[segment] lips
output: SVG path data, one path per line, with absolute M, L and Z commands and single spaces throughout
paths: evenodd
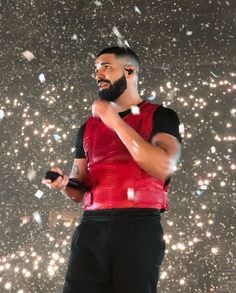
M 99 89 L 101 89 L 105 88 L 108 84 L 107 82 L 100 82 L 99 85 Z

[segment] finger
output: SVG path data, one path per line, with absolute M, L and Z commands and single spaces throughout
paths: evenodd
M 59 167 L 55 166 L 56 167 L 52 167 L 51 170 L 52 171 L 56 172 L 63 176 L 63 172 Z
M 58 186 L 62 180 L 64 178 L 61 176 L 60 175 L 57 179 L 50 184 L 50 188 L 53 189 L 57 189 L 58 187 Z
M 49 179 L 44 179 L 46 178 L 42 179 L 42 183 L 45 184 L 51 184 L 53 182 Z
M 61 181 L 58 185 L 57 187 L 58 189 L 62 189 L 66 187 L 69 181 L 69 177 L 66 175 L 64 175 Z

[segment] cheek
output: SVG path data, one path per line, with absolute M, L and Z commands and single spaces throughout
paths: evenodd
M 110 85 L 113 81 L 113 78 L 108 74 L 107 74 L 104 79 L 108 82 L 109 82 Z

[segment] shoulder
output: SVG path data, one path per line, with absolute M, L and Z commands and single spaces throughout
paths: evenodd
M 80 137 L 83 137 L 84 134 L 87 121 L 86 122 L 82 124 L 78 130 L 78 135 L 76 136 Z
M 165 107 L 161 105 L 156 109 L 155 114 L 155 116 L 157 116 L 162 119 L 162 118 L 166 120 L 177 120 L 179 123 L 179 119 L 177 114 L 173 109 Z

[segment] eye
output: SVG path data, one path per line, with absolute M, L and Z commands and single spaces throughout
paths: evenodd
M 111 65 L 107 64 L 103 64 L 101 65 L 95 66 L 94 71 L 96 75 L 98 71 L 100 70 L 104 71 L 102 70 L 108 70 L 112 69 Z

